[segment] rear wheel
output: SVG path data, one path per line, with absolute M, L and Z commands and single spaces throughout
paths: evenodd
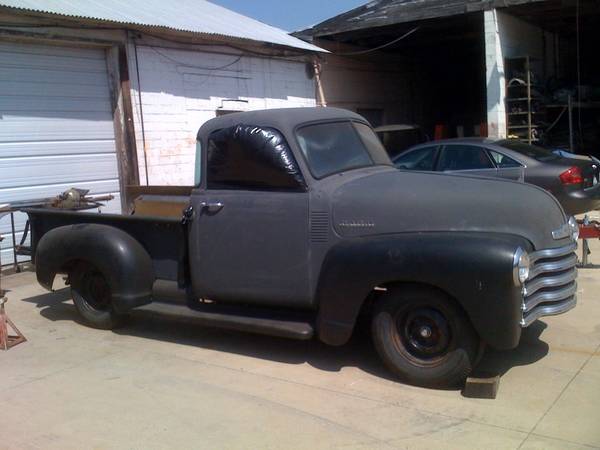
M 104 275 L 94 266 L 88 263 L 80 263 L 70 272 L 69 277 L 71 287 L 71 291 L 75 306 L 82 318 L 92 327 L 102 329 L 113 329 L 123 324 L 125 316 L 116 312 L 113 307 L 110 287 Z
M 464 381 L 473 368 L 479 353 L 480 340 L 463 311 L 448 297 L 436 290 L 418 287 L 403 288 L 399 287 L 390 289 L 376 304 L 372 321 L 372 333 L 376 349 L 386 366 L 403 381 L 413 384 L 430 387 L 453 387 Z

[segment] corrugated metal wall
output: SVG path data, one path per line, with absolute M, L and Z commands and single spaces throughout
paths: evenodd
M 71 187 L 89 188 L 94 193 L 114 193 L 116 197 L 104 211 L 120 211 L 118 168 L 115 146 L 113 120 L 105 54 L 104 50 L 26 44 L 0 41 L 0 203 L 53 196 Z M 0 219 L 0 232 L 5 238 L 1 250 L 2 264 L 12 262 L 12 242 L 9 235 L 10 217 Z M 25 220 L 24 215 L 18 213 L 16 220 L 19 241 Z

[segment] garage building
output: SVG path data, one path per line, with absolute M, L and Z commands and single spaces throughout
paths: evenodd
M 132 1 L 104 0 L 101 4 L 87 1 L 1 0 L 0 5 L 0 203 L 54 196 L 73 186 L 90 189 L 92 194 L 111 194 L 115 196 L 103 211 L 120 211 L 126 202 L 122 195 L 127 184 L 192 184 L 194 179 L 195 134 L 202 123 L 220 114 L 242 110 L 315 105 L 315 84 L 311 69 L 315 56 L 323 50 L 275 28 L 202 0 L 184 0 L 175 7 L 159 0 Z M 2 244 L 2 263 L 13 262 L 13 241 L 7 238 Z M 22 234 L 25 216 L 17 214 L 15 220 L 17 242 Z M 0 221 L 0 235 L 10 235 L 10 219 Z

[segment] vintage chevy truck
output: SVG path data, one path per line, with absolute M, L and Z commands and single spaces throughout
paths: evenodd
M 539 187 L 511 181 L 396 170 L 369 124 L 357 114 L 334 108 L 301 108 L 235 113 L 210 120 L 200 128 L 197 138 L 196 183 L 194 187 L 137 187 L 133 214 L 119 215 L 28 209 L 37 281 L 50 290 L 56 274 L 66 274 L 78 312 L 93 327 L 113 329 L 131 309 L 153 302 L 168 311 L 178 307 L 208 325 L 299 339 L 316 337 L 327 344 L 342 345 L 349 340 L 360 314 L 370 318 L 375 348 L 386 365 L 403 381 L 426 386 L 455 386 L 469 374 L 485 344 L 497 349 L 511 349 L 518 345 L 522 330 L 541 316 L 563 313 L 576 305 L 576 223 L 565 215 L 557 200 Z

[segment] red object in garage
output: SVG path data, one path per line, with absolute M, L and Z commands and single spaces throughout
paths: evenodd
M 579 239 L 592 239 L 596 238 L 600 239 L 600 222 L 591 222 L 587 224 L 581 223 L 579 225 Z
M 445 125 L 443 124 L 436 124 L 434 130 L 434 140 L 439 140 L 443 139 L 447 137 L 447 130 Z

